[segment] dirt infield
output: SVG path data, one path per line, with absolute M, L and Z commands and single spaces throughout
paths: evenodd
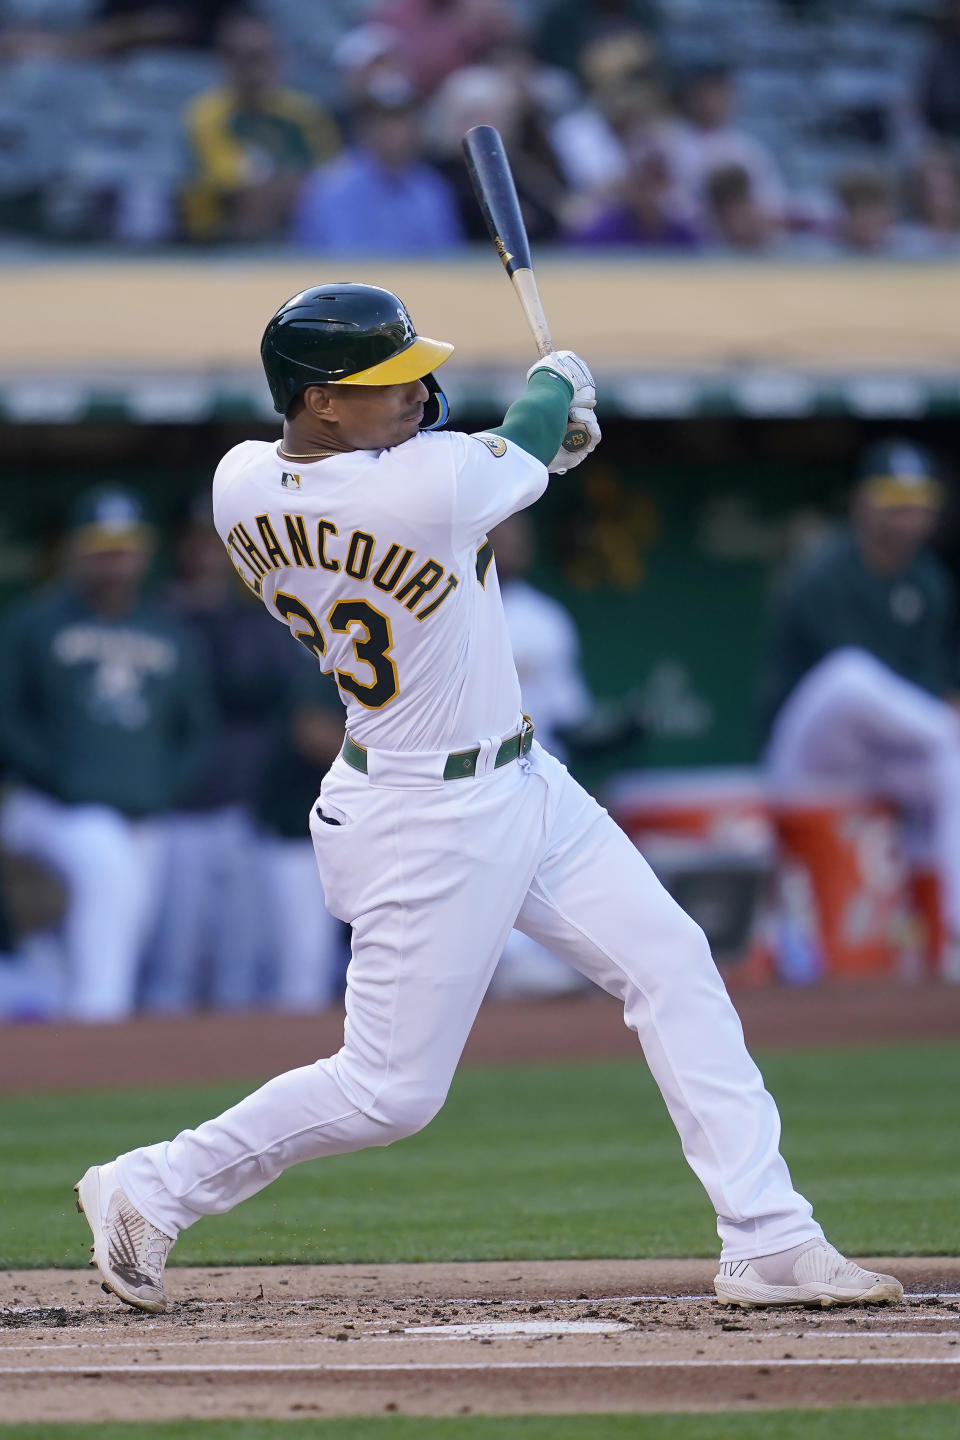
M 313 1061 L 338 1049 L 342 1040 L 342 1011 L 306 1015 L 240 1014 L 138 1019 L 126 1025 L 0 1025 L 0 1093 L 21 1093 L 199 1081 L 258 1079 Z M 840 1046 L 960 1038 L 960 986 L 929 983 L 914 985 L 860 982 L 791 990 L 772 986 L 736 991 L 734 997 L 751 1048 Z M 596 990 L 587 994 L 535 1003 L 487 1003 L 482 1007 L 466 1049 L 465 1065 L 641 1057 L 635 1036 L 624 1026 L 620 1004 Z
M 22 1272 L 1 1277 L 8 1307 L 0 1311 L 1 1422 L 69 1419 L 81 1412 L 88 1421 L 173 1418 L 334 1416 L 391 1412 L 422 1414 L 682 1410 L 942 1399 L 960 1400 L 960 1260 L 867 1261 L 900 1273 L 910 1293 L 902 1306 L 829 1310 L 726 1311 L 710 1299 L 714 1266 L 706 1261 L 506 1263 L 431 1266 L 255 1267 L 233 1270 L 172 1270 L 172 1311 L 157 1317 L 138 1315 L 101 1293 L 94 1275 L 74 1272 Z
M 175 1269 L 170 1272 L 171 1311 L 157 1318 L 136 1314 L 102 1293 L 93 1272 L 39 1271 L 0 1274 L 0 1425 L 28 1420 L 251 1417 L 290 1418 L 384 1413 L 435 1414 L 680 1410 L 960 1399 L 960 1259 L 867 1260 L 902 1277 L 909 1294 L 899 1307 L 729 1313 L 713 1301 L 711 1261 L 499 1262 L 486 1264 Z M 259 1077 L 309 1061 L 340 1045 L 342 1015 L 229 1016 L 137 1021 L 125 1027 L 12 1026 L 0 1031 L 0 1092 Z M 960 1037 L 960 987 L 872 985 L 742 991 L 735 998 L 752 1048 L 841 1046 Z M 615 1004 L 598 995 L 545 1003 L 484 1006 L 467 1049 L 467 1064 L 640 1056 Z

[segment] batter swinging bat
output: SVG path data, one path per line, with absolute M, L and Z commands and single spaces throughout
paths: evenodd
M 541 357 L 550 353 L 554 347 L 533 271 L 528 239 L 509 162 L 499 132 L 491 125 L 476 125 L 467 132 L 462 142 L 468 171 L 484 220 L 496 250 L 513 285 Z M 571 422 L 562 443 L 565 449 L 575 453 L 589 443 L 589 434 L 583 426 Z

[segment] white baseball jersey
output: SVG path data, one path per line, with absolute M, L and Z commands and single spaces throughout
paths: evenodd
M 503 437 L 427 432 L 386 451 L 356 451 L 306 464 L 282 458 L 273 442 L 247 441 L 231 449 L 218 466 L 213 486 L 214 522 L 242 579 L 336 679 L 346 707 L 349 733 L 363 746 L 391 751 L 441 751 L 468 748 L 482 738 L 514 734 L 521 720 L 520 692 L 487 533 L 496 523 L 533 502 L 546 489 L 546 466 Z

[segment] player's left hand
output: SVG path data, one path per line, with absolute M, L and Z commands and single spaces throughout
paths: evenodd
M 569 349 L 551 352 L 533 364 L 527 372 L 527 380 L 536 371 L 542 369 L 561 376 L 570 384 L 572 391 L 571 406 L 579 408 L 587 406 L 592 407 L 596 405 L 596 388 L 594 378 L 586 362 Z
M 572 406 L 568 413 L 568 421 L 586 430 L 589 436 L 589 443 L 574 451 L 568 450 L 562 446 L 547 467 L 549 474 L 564 474 L 568 470 L 578 465 L 595 450 L 601 439 L 601 430 L 592 407 Z

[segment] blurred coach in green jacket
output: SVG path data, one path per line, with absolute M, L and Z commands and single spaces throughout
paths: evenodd
M 952 577 L 929 547 L 946 497 L 931 456 L 907 440 L 887 439 L 864 452 L 852 497 L 850 521 L 797 561 L 787 575 L 776 604 L 764 685 L 764 706 L 770 734 L 766 759 L 771 777 L 779 791 L 850 788 L 886 796 L 897 804 L 935 862 L 941 878 L 945 919 L 952 942 L 943 966 L 950 974 L 960 958 L 960 661 L 958 656 L 956 594 Z
M 143 586 L 153 550 L 153 533 L 138 497 L 121 489 L 99 489 L 82 495 L 70 518 L 64 574 L 57 584 L 14 605 L 0 624 L 0 756 L 14 783 L 0 815 L 0 834 L 10 849 L 35 856 L 57 870 L 68 884 L 69 902 L 63 929 L 66 1017 L 87 1021 L 121 1020 L 133 1010 L 142 948 L 154 915 L 163 837 L 162 817 L 185 791 L 202 761 L 211 726 L 208 684 L 181 625 L 144 597 Z

